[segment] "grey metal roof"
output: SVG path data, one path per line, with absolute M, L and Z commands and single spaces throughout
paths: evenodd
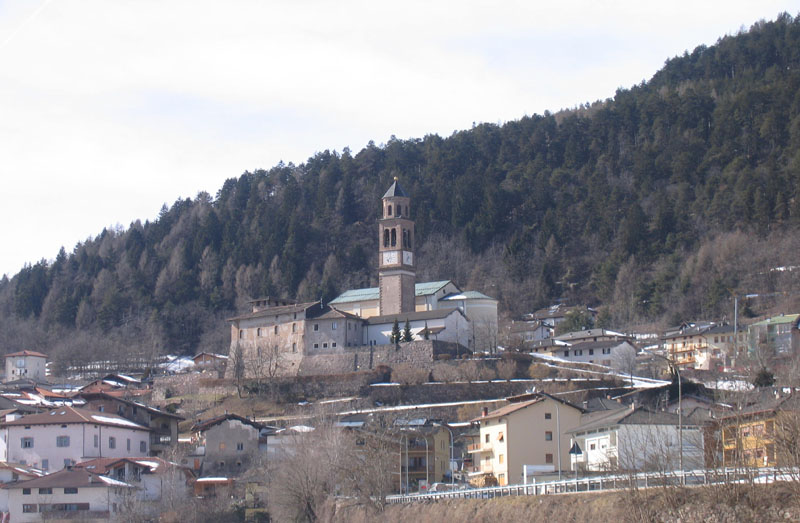
M 408 194 L 403 190 L 399 184 L 398 180 L 395 178 L 394 182 L 383 196 L 383 198 L 392 197 L 402 197 L 409 198 Z

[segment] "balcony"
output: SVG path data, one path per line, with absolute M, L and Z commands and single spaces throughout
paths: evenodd
M 491 443 L 485 443 L 480 443 L 472 444 L 468 445 L 467 450 L 468 453 L 489 452 L 493 450 Z

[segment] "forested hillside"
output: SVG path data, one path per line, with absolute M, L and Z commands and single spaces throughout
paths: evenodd
M 0 340 L 3 350 L 41 349 L 63 360 L 117 354 L 192 353 L 199 348 L 224 351 L 228 334 L 224 320 L 252 297 L 266 295 L 328 300 L 349 287 L 376 285 L 377 221 L 380 197 L 396 175 L 411 196 L 418 241 L 418 280 L 451 278 L 462 287 L 478 289 L 501 300 L 501 312 L 512 316 L 561 298 L 603 306 L 603 320 L 616 325 L 730 315 L 732 293 L 800 290 L 796 271 L 772 269 L 800 264 L 800 20 L 784 14 L 772 22 L 759 22 L 748 31 L 667 61 L 649 82 L 616 92 L 615 98 L 560 112 L 522 118 L 502 125 L 482 124 L 445 138 L 435 135 L 368 146 L 359 151 L 320 152 L 300 165 L 280 165 L 228 179 L 214 197 L 205 193 L 164 206 L 156 221 L 131 224 L 127 230 L 105 230 L 94 238 L 0 281 Z

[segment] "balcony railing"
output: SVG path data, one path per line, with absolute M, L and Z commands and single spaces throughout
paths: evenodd
M 480 443 L 472 444 L 468 445 L 467 450 L 470 453 L 482 452 L 487 451 L 491 451 L 492 447 L 490 443 L 484 443 Z

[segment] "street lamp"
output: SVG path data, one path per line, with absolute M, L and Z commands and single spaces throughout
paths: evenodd
M 452 466 L 453 462 L 454 442 L 453 432 L 448 425 L 438 422 L 434 422 L 433 425 L 442 427 L 447 429 L 450 435 L 450 458 L 449 465 L 451 480 L 451 491 L 454 486 L 454 472 Z

